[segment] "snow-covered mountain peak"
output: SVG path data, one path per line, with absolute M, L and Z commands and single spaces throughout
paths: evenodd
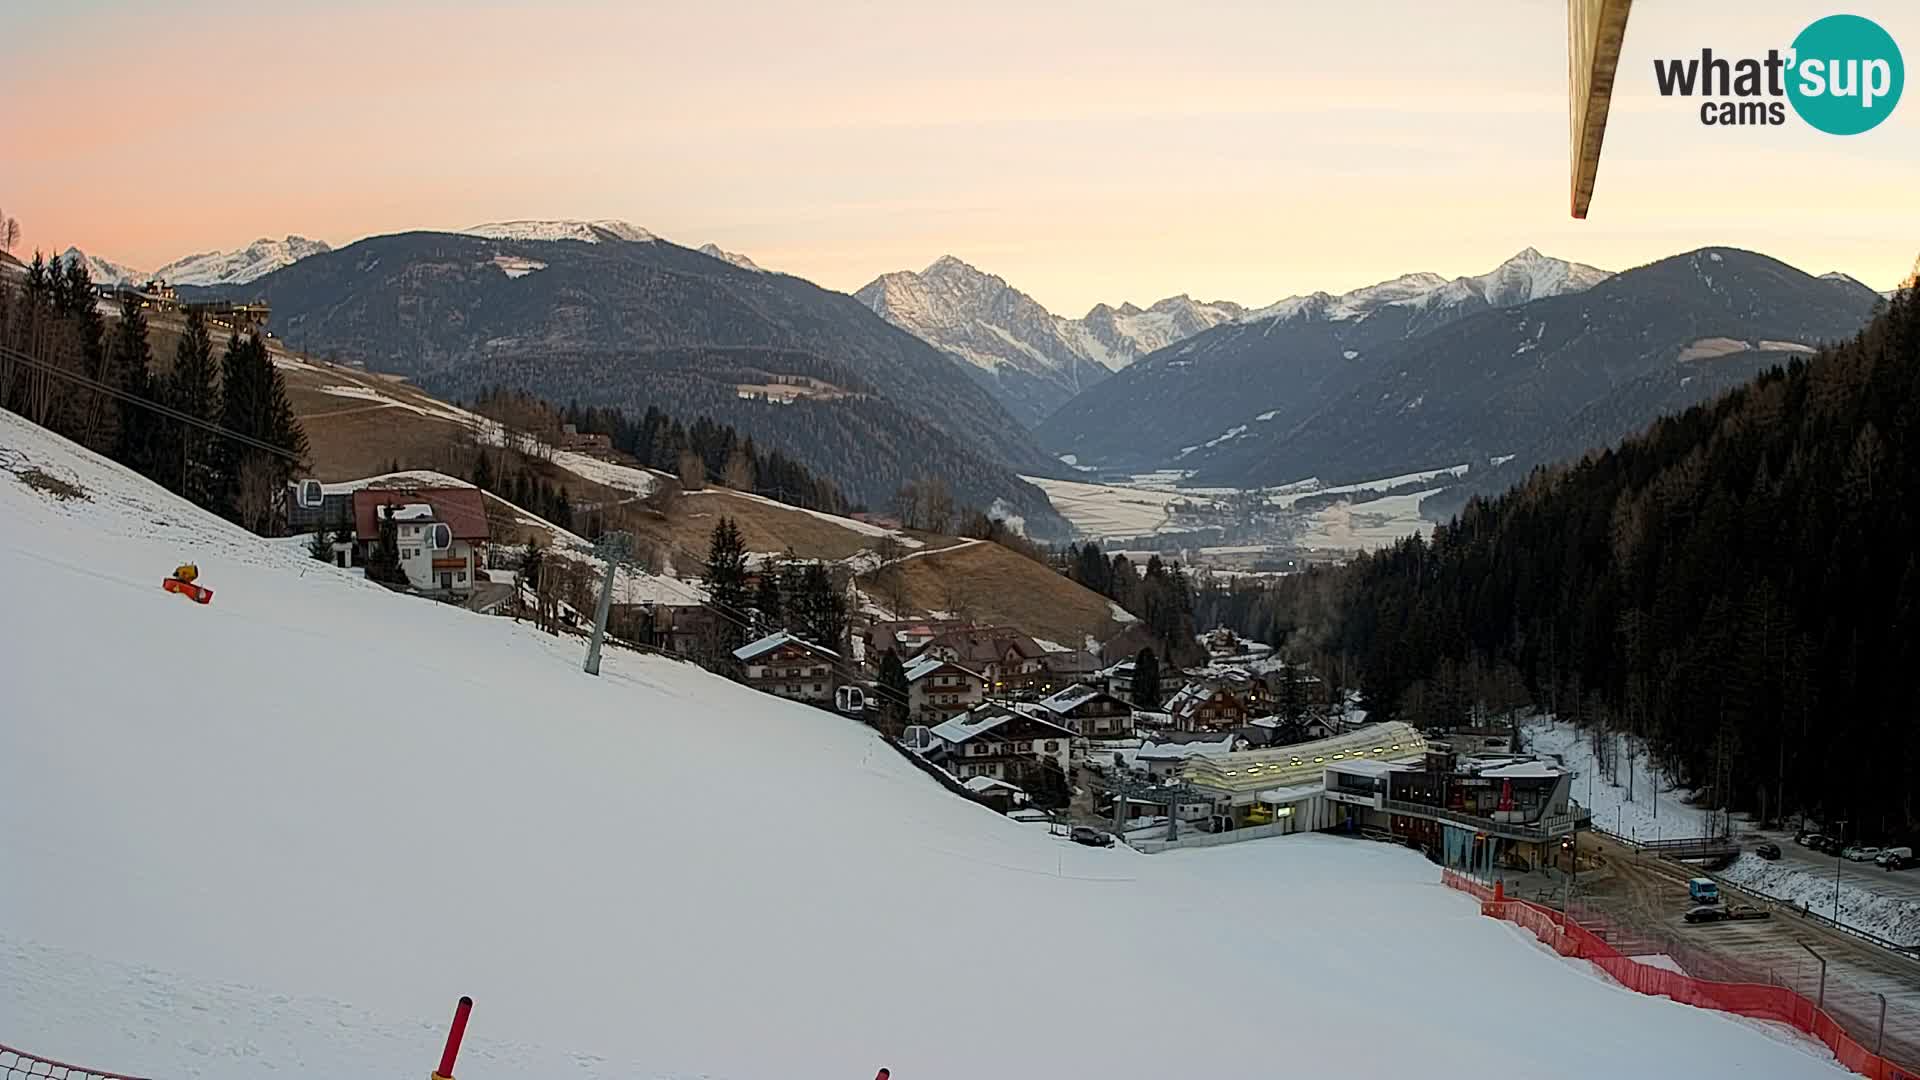
M 727 251 L 712 243 L 708 243 L 703 245 L 698 249 L 701 253 L 728 263 L 737 267 L 755 272 L 764 272 L 764 270 L 750 258 L 744 255 Z
M 155 270 L 155 276 L 174 284 L 203 286 L 247 283 L 311 255 L 323 253 L 332 250 L 327 243 L 289 234 L 282 239 L 261 238 L 237 250 L 227 252 L 211 251 L 187 256 Z
M 541 241 L 556 241 L 569 240 L 590 243 L 599 243 L 607 241 L 652 242 L 658 237 L 644 228 L 617 219 L 579 220 L 521 220 L 486 223 L 459 230 L 465 234 L 497 239 Z
M 1488 273 L 1464 280 L 1472 282 L 1492 307 L 1512 306 L 1544 297 L 1582 291 L 1610 277 L 1610 273 L 1587 265 L 1552 258 L 1529 246 Z
M 1431 272 L 1414 272 L 1332 297 L 1323 292 L 1291 297 L 1247 314 L 1244 321 L 1309 317 L 1340 321 L 1360 319 L 1389 306 L 1406 305 L 1421 309 L 1442 308 L 1462 303 L 1483 302 L 1490 307 L 1508 307 L 1544 297 L 1582 291 L 1610 277 L 1611 273 L 1586 265 L 1552 258 L 1529 246 L 1486 274 L 1449 279 Z
M 86 254 L 76 247 L 70 247 L 55 258 L 62 267 L 79 260 L 87 269 L 90 279 L 95 285 L 129 284 L 141 284 L 147 281 L 151 275 L 124 265 Z

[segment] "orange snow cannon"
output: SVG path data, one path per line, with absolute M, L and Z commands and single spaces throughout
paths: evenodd
M 197 584 L 198 570 L 195 564 L 189 563 L 178 566 L 171 576 L 163 579 L 162 586 L 166 591 L 185 596 L 202 605 L 209 604 L 213 596 L 213 592 L 210 588 Z

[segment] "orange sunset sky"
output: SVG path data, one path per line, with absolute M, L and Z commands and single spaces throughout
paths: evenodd
M 1696 105 L 1654 92 L 1653 57 L 1781 50 L 1811 20 L 1841 9 L 1874 18 L 1920 59 L 1920 7 L 1909 0 L 1859 0 L 1841 8 L 1795 0 L 1666 0 L 1635 5 L 1592 219 L 1568 219 L 1564 4 L 1559 0 L 1125 3 L 725 3 L 283 2 L 65 0 L 59 4 L 4 3 L 0 207 L 22 222 L 21 256 L 73 246 L 144 270 L 191 253 L 296 233 L 341 245 L 371 234 L 527 217 L 624 218 L 689 247 L 710 241 L 833 288 L 852 290 L 884 270 L 921 267 L 949 251 L 1005 277 L 1060 313 L 1181 292 L 1259 305 L 1299 291 L 1346 289 L 1411 270 L 1474 274 L 1527 246 L 1615 270 L 1711 242 L 1759 249 L 1815 273 L 1842 269 L 1881 289 L 1907 276 L 1920 247 L 1920 100 L 1907 100 L 1874 132 L 1840 139 L 1802 125 L 1719 130 L 1700 125 Z

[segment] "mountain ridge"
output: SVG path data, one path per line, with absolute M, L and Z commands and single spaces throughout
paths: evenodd
M 1613 276 L 1588 289 L 1552 295 L 1515 306 L 1486 308 L 1425 333 L 1380 348 L 1362 374 L 1317 407 L 1197 452 L 1191 460 L 1199 482 L 1252 484 L 1315 475 L 1334 481 L 1402 473 L 1438 465 L 1519 455 L 1503 465 L 1511 476 L 1538 462 L 1524 459 L 1539 445 L 1555 446 L 1553 434 L 1590 410 L 1609 418 L 1595 433 L 1609 438 L 1654 420 L 1656 411 L 1689 405 L 1730 384 L 1710 364 L 1743 378 L 1768 360 L 1811 353 L 1818 344 L 1848 336 L 1868 319 L 1878 299 L 1866 286 L 1818 279 L 1767 256 L 1736 248 L 1712 247 L 1679 254 Z
M 248 285 L 245 294 L 271 303 L 278 334 L 294 348 L 363 362 L 372 370 L 408 376 L 437 396 L 471 399 L 492 385 L 523 389 L 553 401 L 622 407 L 637 415 L 654 403 L 673 415 L 707 415 L 833 479 L 855 501 L 890 507 L 895 490 L 908 480 L 946 475 L 962 505 L 1006 501 L 1041 535 L 1062 534 L 1066 527 L 1041 493 L 1016 475 L 1061 469 L 961 366 L 848 297 L 786 274 L 754 273 L 666 241 L 489 238 L 463 233 L 413 232 L 374 237 L 291 265 Z
M 1580 291 L 1608 278 L 1607 271 L 1545 256 L 1530 246 L 1486 273 L 1449 279 L 1431 272 L 1409 273 L 1337 294 L 1321 291 L 1288 297 L 1150 354 L 1057 410 L 1038 428 L 1042 443 L 1057 454 L 1074 454 L 1079 460 L 1149 469 L 1192 464 L 1184 459 L 1241 426 L 1257 423 L 1282 427 L 1302 419 L 1319 404 L 1342 395 L 1368 375 L 1368 358 L 1374 351 L 1429 332 L 1468 315 L 1544 295 Z
M 1239 315 L 1244 309 L 1234 304 L 1203 304 L 1183 295 L 1165 298 L 1144 309 L 1125 302 L 1117 308 L 1098 303 L 1080 320 L 1057 315 L 1005 280 L 948 253 L 918 272 L 903 270 L 881 274 L 853 294 L 883 318 L 969 365 L 1010 410 L 1031 427 L 1071 398 L 1149 351 Z

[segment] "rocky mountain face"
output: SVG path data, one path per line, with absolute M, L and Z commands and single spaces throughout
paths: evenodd
M 1240 314 L 1237 304 L 1199 304 L 1184 296 L 1165 299 L 1148 308 L 1096 306 L 1084 320 L 1070 320 L 1054 314 L 1001 278 L 948 255 L 919 272 L 899 271 L 882 275 L 854 294 L 882 317 L 972 366 L 1009 409 L 1031 427 L 1076 395 L 1143 354 Z
M 1161 349 L 1059 408 L 1042 426 L 1038 434 L 1049 449 L 1088 462 L 1145 468 L 1196 465 L 1195 455 L 1255 432 L 1255 424 L 1281 430 L 1370 378 L 1372 354 L 1478 313 L 1585 290 L 1608 277 L 1606 271 L 1549 257 L 1529 248 L 1485 274 L 1449 279 L 1433 273 L 1412 273 L 1340 294 L 1317 292 L 1281 300 Z
M 409 233 L 372 238 L 295 263 L 244 287 L 272 304 L 276 331 L 293 347 L 411 377 L 436 395 L 470 399 L 487 386 L 519 387 L 555 401 L 617 406 L 638 414 L 653 404 L 678 417 L 712 416 L 832 479 L 852 498 L 882 508 L 905 481 L 944 475 L 961 505 L 1010 507 L 1039 535 L 1060 535 L 1065 526 L 1040 492 L 1015 474 L 1061 471 L 1025 430 L 961 365 L 847 297 L 786 274 L 753 273 L 626 225 L 537 222 L 483 228 L 492 235 Z

